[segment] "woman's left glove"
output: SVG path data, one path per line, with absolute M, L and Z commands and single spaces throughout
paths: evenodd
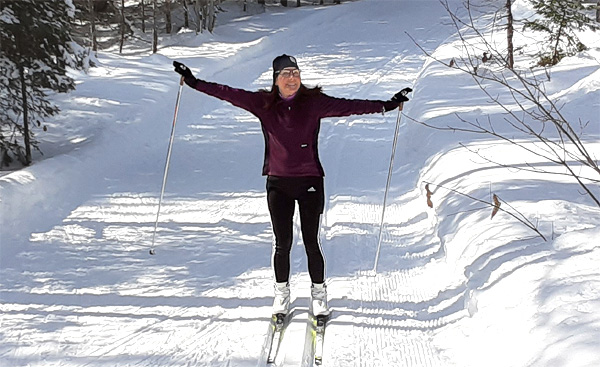
M 412 89 L 407 87 L 407 88 L 402 89 L 402 90 L 394 95 L 391 100 L 395 102 L 401 103 L 404 102 L 409 101 L 409 98 L 405 96 L 409 93 L 412 92 Z
M 175 61 L 173 61 L 174 70 L 178 73 L 183 77 L 186 84 L 191 87 L 194 88 L 197 82 L 197 80 L 193 75 L 191 71 L 187 66 L 182 63 Z
M 409 98 L 405 96 L 413 90 L 410 88 L 404 88 L 399 92 L 394 95 L 389 101 L 384 102 L 384 108 L 386 112 L 389 111 L 393 110 L 401 106 L 404 102 L 409 101 Z

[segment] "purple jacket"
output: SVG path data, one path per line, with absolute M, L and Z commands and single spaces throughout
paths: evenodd
M 197 80 L 194 89 L 228 102 L 249 112 L 256 116 L 260 121 L 265 140 L 265 154 L 263 170 L 263 175 L 287 177 L 312 176 L 324 176 L 324 171 L 320 162 L 318 152 L 318 137 L 321 118 L 335 117 L 382 112 L 398 107 L 397 103 L 389 101 L 364 100 L 335 98 L 322 93 L 302 93 L 302 88 L 292 100 L 284 100 L 278 96 L 269 107 L 270 93 L 263 91 L 249 91 L 215 83 Z

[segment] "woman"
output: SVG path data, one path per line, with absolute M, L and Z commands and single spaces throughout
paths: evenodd
M 290 301 L 289 277 L 290 269 L 290 255 L 293 239 L 293 218 L 296 200 L 299 206 L 302 236 L 308 260 L 308 270 L 312 282 L 310 311 L 316 316 L 329 314 L 325 282 L 325 263 L 319 240 L 320 219 L 324 208 L 323 170 L 318 153 L 318 136 L 321 118 L 347 116 L 357 114 L 380 113 L 402 107 L 402 103 L 408 100 L 400 91 L 389 101 L 345 99 L 331 97 L 323 93 L 320 87 L 308 88 L 302 84 L 300 70 L 294 57 L 284 54 L 273 59 L 273 84 L 271 90 L 249 91 L 196 79 L 186 66 L 178 62 L 174 62 L 175 71 L 182 75 L 187 85 L 199 91 L 226 101 L 255 115 L 260 121 L 265 140 L 263 175 L 267 176 L 266 190 L 274 237 L 273 265 L 275 276 L 275 296 L 272 314 L 287 314 Z

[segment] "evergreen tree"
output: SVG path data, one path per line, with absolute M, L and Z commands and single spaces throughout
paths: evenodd
M 597 28 L 592 19 L 585 14 L 585 9 L 580 0 L 531 0 L 536 11 L 542 18 L 526 22 L 525 27 L 537 31 L 543 32 L 548 34 L 548 49 L 541 54 L 540 65 L 555 65 L 565 56 L 569 56 L 586 49 L 586 47 L 578 38 L 575 32 L 578 30 L 583 30 L 587 28 L 594 30 Z
M 31 128 L 34 126 L 41 127 L 45 119 L 58 113 L 60 109 L 48 99 L 51 92 L 66 92 L 74 89 L 74 82 L 67 74 L 67 67 L 83 68 L 83 54 L 78 46 L 72 41 L 70 33 L 70 21 L 75 11 L 71 0 L 53 0 L 45 1 L 23 0 L 0 1 L 0 154 L 0 167 L 8 165 L 15 157 L 24 165 L 32 164 L 31 148 L 39 149 L 38 142 Z

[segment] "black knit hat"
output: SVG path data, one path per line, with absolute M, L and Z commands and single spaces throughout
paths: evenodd
M 277 57 L 273 60 L 273 77 L 274 83 L 277 77 L 277 76 L 282 70 L 286 68 L 293 67 L 299 70 L 296 59 L 292 56 L 291 56 L 284 54 Z

